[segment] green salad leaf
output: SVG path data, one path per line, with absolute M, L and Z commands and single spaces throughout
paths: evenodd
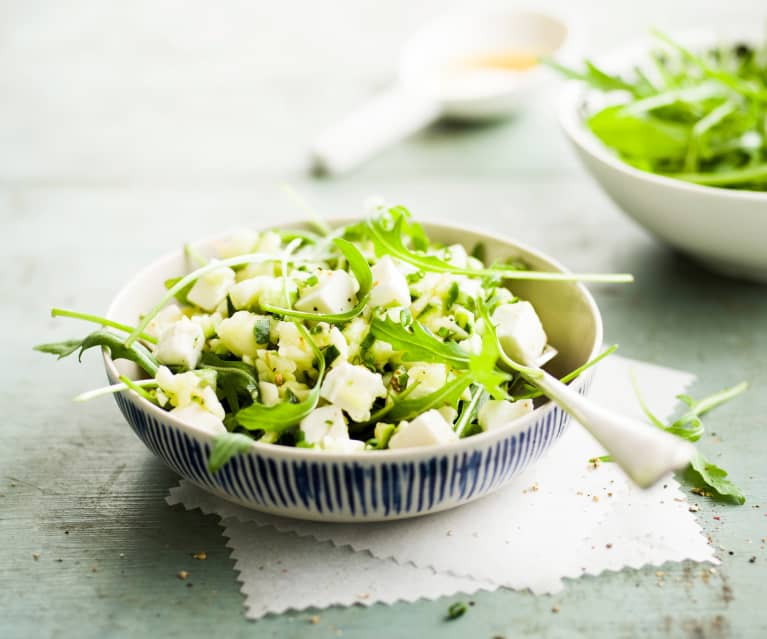
M 570 69 L 550 59 L 545 62 L 566 77 L 584 82 L 596 91 L 610 94 L 606 106 L 596 106 L 585 116 L 585 122 L 594 134 L 626 162 L 639 169 L 700 185 L 762 191 L 767 190 L 767 131 L 764 124 L 767 119 L 767 61 L 763 50 L 747 44 L 720 45 L 694 51 L 657 31 L 652 32 L 658 46 L 631 70 L 621 75 L 609 74 L 589 61 L 585 61 L 583 70 Z
M 373 318 L 370 325 L 370 332 L 375 338 L 388 343 L 396 350 L 403 352 L 403 360 L 409 362 L 420 361 L 430 363 L 444 363 L 458 369 L 468 368 L 469 362 L 469 355 L 457 343 L 450 341 L 443 341 L 418 321 L 412 321 L 412 330 L 408 330 L 405 326 L 387 317 L 383 319 Z
M 223 433 L 214 437 L 211 452 L 207 464 L 207 468 L 211 473 L 215 473 L 219 470 L 233 457 L 239 453 L 248 451 L 254 445 L 254 440 L 249 436 L 239 433 Z
M 70 355 L 79 350 L 78 360 L 82 358 L 82 354 L 88 349 L 99 346 L 107 348 L 112 359 L 125 359 L 135 362 L 149 375 L 154 376 L 159 366 L 154 356 L 141 343 L 135 342 L 127 347 L 121 337 L 111 332 L 104 330 L 100 330 L 90 334 L 81 340 L 67 340 L 55 343 L 41 344 L 34 347 L 36 351 L 57 355 L 59 359 Z
M 693 442 L 698 441 L 704 432 L 701 416 L 716 407 L 733 399 L 747 390 L 748 384 L 743 382 L 698 400 L 694 399 L 687 395 L 678 395 L 677 399 L 687 405 L 688 409 L 670 425 L 666 425 L 650 411 L 640 393 L 632 374 L 632 381 L 637 398 L 644 413 L 655 426 L 675 435 Z M 698 451 L 691 461 L 690 467 L 681 475 L 690 483 L 698 486 L 703 485 L 713 489 L 715 498 L 740 504 L 745 503 L 745 497 L 742 492 L 734 483 L 727 479 L 728 473 L 710 461 Z M 610 461 L 609 457 L 603 459 Z

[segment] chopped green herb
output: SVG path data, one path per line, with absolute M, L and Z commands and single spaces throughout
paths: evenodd
M 468 608 L 467 604 L 463 602 L 455 602 L 448 607 L 447 616 L 447 620 L 453 620 L 457 619 L 462 616 L 467 612 Z

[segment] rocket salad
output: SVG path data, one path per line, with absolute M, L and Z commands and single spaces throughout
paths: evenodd
M 755 46 L 743 43 L 713 47 L 701 52 L 691 50 L 655 31 L 659 46 L 628 74 L 612 75 L 587 60 L 583 70 L 569 69 L 549 60 L 549 64 L 568 77 L 582 81 L 608 97 L 609 105 L 588 112 L 584 121 L 594 134 L 625 161 L 636 168 L 697 184 L 737 189 L 767 191 L 767 45 Z
M 132 326 L 77 312 L 54 309 L 53 315 L 77 318 L 102 325 L 84 339 L 37 346 L 39 350 L 62 357 L 98 346 L 109 349 L 113 359 L 130 359 L 142 369 L 146 379 L 130 380 L 82 394 L 80 400 L 114 392 L 133 391 L 181 420 L 216 436 L 211 465 L 214 469 L 254 441 L 337 452 L 406 448 L 446 443 L 499 427 L 533 410 L 534 388 L 499 362 L 500 348 L 517 360 L 541 365 L 556 354 L 531 303 L 517 298 L 505 285 L 517 279 L 631 281 L 631 276 L 535 272 L 518 263 L 486 264 L 459 244 L 445 246 L 433 243 L 405 209 L 397 206 L 323 235 L 305 232 L 273 231 L 240 234 L 221 244 L 218 256 L 203 256 L 188 247 L 187 258 L 198 267 L 166 282 L 167 293 Z

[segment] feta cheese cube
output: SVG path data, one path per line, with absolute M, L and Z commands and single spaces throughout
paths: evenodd
M 210 377 L 209 373 L 202 375 L 198 372 L 192 371 L 174 375 L 166 366 L 159 366 L 155 379 L 161 392 L 166 395 L 171 404 L 177 408 L 183 408 L 192 404 L 200 405 L 219 419 L 224 420 L 225 412 L 217 397 L 214 389 L 210 384 Z
M 502 400 L 489 400 L 484 403 L 480 409 L 478 415 L 478 422 L 482 428 L 486 431 L 494 430 L 502 427 L 534 410 L 533 402 L 530 398 L 513 402 Z
M 405 276 L 397 267 L 391 257 L 384 255 L 371 269 L 373 280 L 373 285 L 370 296 L 370 305 L 375 306 L 387 306 L 393 304 L 406 307 L 411 301 L 408 284 Z
M 294 322 L 290 322 L 280 321 L 277 326 L 276 332 L 278 336 L 278 356 L 293 360 L 295 362 L 298 369 L 307 369 L 311 368 L 315 356 L 313 351 L 307 340 Z
M 304 441 L 310 444 L 314 444 L 321 443 L 324 438 L 328 437 L 333 438 L 349 438 L 346 420 L 340 407 L 331 404 L 315 409 L 300 422 L 300 429 L 304 435 Z
M 258 385 L 259 387 L 260 400 L 264 405 L 269 406 L 277 404 L 280 400 L 278 387 L 274 383 L 263 381 L 259 381 Z
M 284 307 L 286 303 L 284 293 L 283 279 L 265 275 L 261 275 L 240 281 L 230 287 L 228 293 L 234 307 L 238 310 L 255 308 L 262 304 Z M 292 280 L 288 280 L 287 288 L 291 303 L 294 301 L 298 286 Z
M 214 311 L 221 302 L 225 300 L 228 290 L 235 280 L 235 273 L 231 268 L 225 267 L 220 267 L 202 275 L 194 284 L 192 288 L 187 295 L 187 299 L 194 304 L 206 311 L 210 312 Z
M 331 326 L 329 333 L 329 343 L 337 349 L 339 353 L 339 357 L 333 362 L 332 366 L 337 365 L 344 361 L 348 360 L 349 352 L 349 347 L 341 331 L 335 326 Z
M 249 254 L 255 252 L 255 248 L 259 239 L 259 233 L 249 229 L 241 229 L 232 233 L 232 235 L 218 245 L 218 255 L 222 258 L 229 258 Z
M 206 339 L 213 337 L 216 333 L 216 329 L 224 317 L 219 313 L 214 313 L 212 314 L 203 314 L 193 315 L 191 318 L 192 321 L 199 325 Z
M 222 320 L 217 329 L 218 335 L 225 347 L 234 354 L 240 357 L 246 356 L 256 357 L 259 349 L 263 347 L 256 341 L 256 322 L 264 320 L 268 321 L 268 317 L 254 314 L 247 311 L 237 311 L 232 317 Z
M 447 383 L 447 369 L 445 364 L 416 364 L 408 368 L 408 387 L 418 384 L 408 395 L 408 399 L 415 399 L 423 397 L 440 389 Z
M 509 357 L 523 364 L 534 364 L 543 352 L 547 342 L 547 337 L 540 321 L 532 305 L 527 300 L 514 303 L 501 305 L 493 312 L 492 321 L 497 327 L 497 334 L 502 347 Z
M 432 409 L 420 415 L 410 422 L 404 421 L 400 423 L 396 431 L 389 441 L 389 449 L 400 449 L 426 446 L 450 443 L 459 439 L 457 434 L 453 430 L 451 426 L 444 418 L 438 410 Z
M 332 368 L 326 376 L 321 388 L 320 396 L 344 410 L 353 421 L 362 422 L 370 419 L 370 412 L 375 399 L 379 397 L 385 397 L 387 393 L 380 374 L 374 373 L 363 366 L 352 365 L 347 362 L 342 362 Z
M 359 288 L 357 281 L 348 273 L 342 270 L 318 272 L 319 283 L 305 290 L 294 306 L 300 311 L 327 314 L 336 314 L 350 310 L 356 303 L 356 294 Z
M 176 304 L 172 304 L 162 309 L 149 323 L 145 329 L 144 332 L 156 338 L 158 338 L 166 328 L 185 317 L 180 308 Z
M 365 447 L 365 443 L 359 440 L 348 438 L 334 438 L 326 435 L 321 442 L 321 448 L 326 451 L 330 452 L 345 453 L 352 453 L 362 451 Z
M 199 324 L 183 316 L 181 320 L 167 327 L 160 336 L 155 351 L 156 358 L 161 364 L 182 366 L 190 370 L 195 368 L 199 362 L 205 340 L 203 331 Z
M 219 434 L 228 432 L 222 420 L 198 404 L 194 403 L 183 407 L 178 407 L 171 410 L 170 414 L 184 422 L 197 427 L 211 434 Z
M 451 265 L 457 268 L 461 268 L 462 269 L 467 268 L 467 263 L 468 255 L 464 247 L 458 243 L 447 247 L 446 251 L 448 256 L 446 261 Z

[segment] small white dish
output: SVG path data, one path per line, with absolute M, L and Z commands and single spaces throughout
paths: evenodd
M 507 116 L 532 94 L 547 72 L 537 61 L 537 56 L 566 56 L 573 43 L 569 21 L 536 11 L 508 11 L 475 9 L 448 15 L 435 21 L 418 32 L 405 44 L 400 56 L 398 82 L 387 92 L 374 98 L 366 105 L 320 135 L 311 147 L 312 168 L 317 172 L 338 173 L 348 171 L 383 148 L 444 117 L 465 120 L 485 120 Z
M 728 189 L 698 185 L 639 170 L 624 162 L 592 133 L 584 121 L 596 92 L 578 82 L 567 82 L 562 96 L 559 115 L 561 125 L 584 165 L 605 191 L 625 212 L 658 238 L 716 271 L 729 275 L 767 282 L 767 192 Z M 761 23 L 750 28 L 723 27 L 671 35 L 672 39 L 696 50 L 723 43 L 762 42 L 764 36 Z M 624 72 L 645 61 L 650 47 L 650 40 L 645 40 L 595 60 L 599 66 L 610 72 Z
M 500 489 L 536 460 L 563 435 L 570 416 L 552 402 L 542 401 L 534 411 L 502 427 L 442 446 L 341 454 L 255 442 L 249 451 L 238 454 L 216 473 L 210 473 L 206 464 L 211 448 L 212 434 L 184 422 L 134 393 L 117 393 L 114 398 L 132 429 L 152 452 L 177 473 L 207 491 L 253 509 L 294 518 L 350 522 L 382 521 L 422 515 L 461 505 Z M 545 368 L 560 377 L 594 358 L 602 347 L 602 319 L 593 298 L 581 283 L 516 280 L 512 290 L 533 304 L 558 355 Z M 164 281 L 185 271 L 186 263 L 182 250 L 160 259 L 137 274 L 116 296 L 106 315 L 116 321 L 135 323 L 137 317 L 155 304 L 165 291 Z M 564 272 L 563 266 L 541 253 L 500 236 L 453 225 L 427 223 L 422 226 L 434 241 L 463 244 L 469 251 L 478 241 L 484 244 L 489 262 L 518 258 L 536 270 Z M 104 359 L 109 382 L 116 383 L 120 374 L 140 378 L 137 366 L 125 360 L 114 361 L 105 352 Z M 590 377 L 591 370 L 571 383 L 571 387 L 585 394 Z M 219 237 L 195 245 L 201 250 L 212 249 Z M 330 225 L 347 224 L 352 220 L 334 220 Z

